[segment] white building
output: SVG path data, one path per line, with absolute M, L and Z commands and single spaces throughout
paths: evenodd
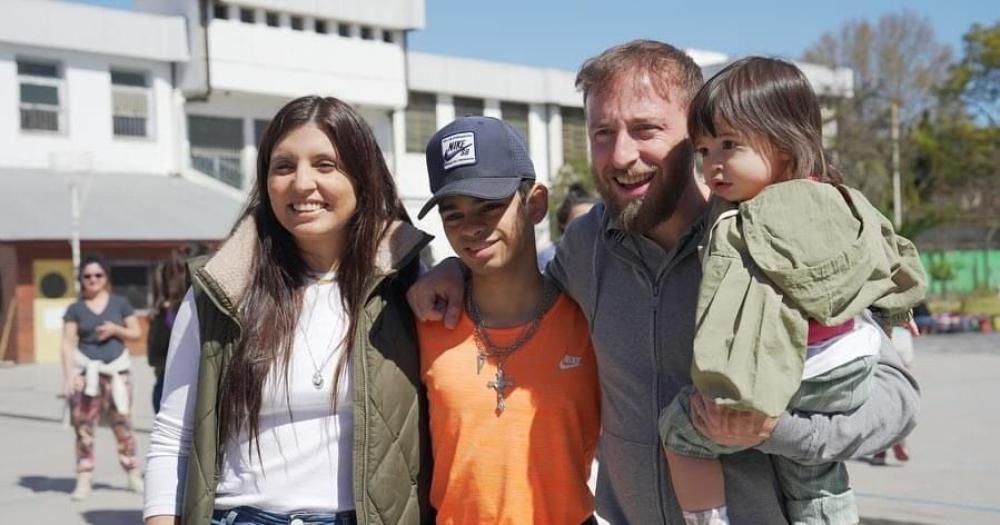
M 69 280 L 69 180 L 84 190 L 80 229 L 84 249 L 108 256 L 134 303 L 143 307 L 149 296 L 149 267 L 187 240 L 214 240 L 224 237 L 237 215 L 253 175 L 257 141 L 269 118 L 289 99 L 306 94 L 333 95 L 355 105 L 372 126 L 412 217 L 429 196 L 422 149 L 431 135 L 457 115 L 480 114 L 507 119 L 526 136 L 540 181 L 548 181 L 567 160 L 586 160 L 587 146 L 581 96 L 573 89 L 574 71 L 514 65 L 413 52 L 407 49 L 407 32 L 425 29 L 424 0 L 232 0 L 135 0 L 131 11 L 52 0 L 5 0 L 0 30 L 0 209 L 21 209 L 39 216 L 0 217 L 0 357 L 22 361 L 44 360 L 46 340 L 34 320 L 45 301 L 69 300 L 72 285 L 56 296 L 42 290 L 41 281 L 54 272 Z M 850 96 L 851 73 L 814 67 L 806 70 L 819 92 Z M 435 258 L 451 253 L 434 212 L 418 225 L 438 237 L 433 246 Z M 725 62 L 727 57 L 713 52 L 691 51 L 703 67 Z M 38 203 L 32 207 L 4 207 L 6 200 Z M 129 203 L 121 200 L 120 184 L 128 184 Z M 548 226 L 538 228 L 542 243 L 548 239 Z M 181 215 L 197 217 L 197 224 L 177 218 Z M 86 192 L 89 187 L 119 190 Z

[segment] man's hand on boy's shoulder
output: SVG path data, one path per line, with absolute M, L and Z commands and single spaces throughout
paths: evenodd
M 416 318 L 421 321 L 443 321 L 445 326 L 450 329 L 456 327 L 464 302 L 465 280 L 460 259 L 451 257 L 444 260 L 432 268 L 418 279 L 407 292 L 407 300 Z

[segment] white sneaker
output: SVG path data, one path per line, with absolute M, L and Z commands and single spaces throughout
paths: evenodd
M 135 468 L 127 473 L 127 482 L 128 490 L 138 494 L 142 494 L 144 490 L 144 483 L 142 474 L 139 468 Z
M 90 496 L 92 489 L 92 473 L 88 472 L 82 472 L 77 475 L 75 490 L 70 495 L 72 501 L 81 501 Z

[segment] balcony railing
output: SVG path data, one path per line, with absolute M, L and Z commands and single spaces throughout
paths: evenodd
M 242 188 L 243 178 L 240 155 L 240 151 L 234 149 L 212 148 L 197 147 L 191 146 L 191 164 L 194 169 L 206 174 L 236 188 Z

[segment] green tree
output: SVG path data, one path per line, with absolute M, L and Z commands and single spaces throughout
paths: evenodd
M 938 92 L 938 104 L 933 114 L 926 113 L 910 135 L 911 163 L 920 201 L 929 205 L 923 207 L 933 213 L 945 213 L 955 222 L 992 226 L 1000 224 L 1000 128 L 997 121 L 1000 104 L 996 97 L 1000 95 L 1000 22 L 989 27 L 973 25 L 964 37 L 963 57 L 949 70 L 949 77 Z
M 919 122 L 922 114 L 936 106 L 936 88 L 946 79 L 951 61 L 951 49 L 937 42 L 929 20 L 909 10 L 883 15 L 876 23 L 863 20 L 848 21 L 835 31 L 825 33 L 801 56 L 804 61 L 835 67 L 849 67 L 854 73 L 854 92 L 852 97 L 828 98 L 823 100 L 836 125 L 836 135 L 831 142 L 834 157 L 845 173 L 848 183 L 860 189 L 883 211 L 891 210 L 891 193 L 892 153 L 890 107 L 894 102 L 899 107 L 902 166 L 912 163 L 907 157 L 915 152 L 906 146 L 910 129 Z M 920 197 L 911 177 L 903 173 L 903 192 L 908 201 Z
M 990 26 L 974 24 L 963 37 L 963 57 L 951 70 L 945 92 L 956 96 L 976 116 L 983 117 L 994 127 L 1000 125 L 1000 21 Z
M 596 194 L 596 188 L 589 162 L 585 159 L 570 159 L 562 166 L 552 178 L 549 190 L 549 209 L 550 233 L 553 240 L 560 238 L 556 216 L 558 209 L 566 195 L 569 187 L 575 183 L 582 185 L 587 191 Z
M 956 265 L 951 262 L 944 257 L 940 257 L 930 265 L 928 272 L 933 280 L 940 284 L 940 294 L 948 294 L 948 284 L 957 277 Z

